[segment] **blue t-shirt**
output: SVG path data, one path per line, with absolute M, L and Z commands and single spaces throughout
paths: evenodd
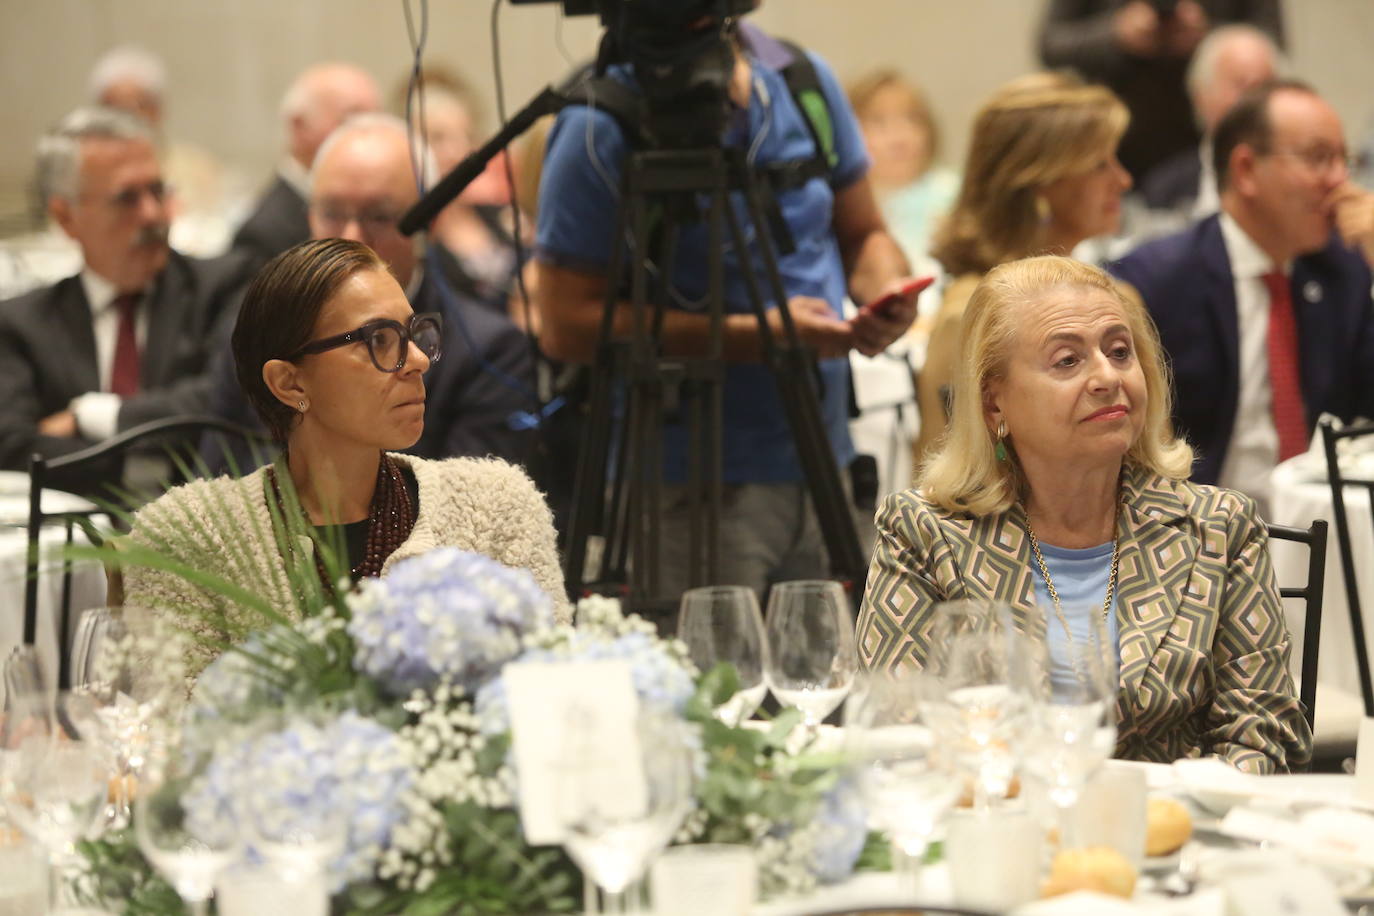
M 549 136 L 540 187 L 536 244 L 539 258 L 558 266 L 590 273 L 607 271 L 627 144 L 613 115 L 583 105 L 562 110 Z M 811 54 L 828 105 L 838 160 L 829 182 L 819 177 L 777 196 L 796 249 L 778 259 L 786 295 L 807 295 L 826 300 L 839 317 L 847 281 L 832 226 L 835 188 L 843 189 L 867 173 L 868 160 L 856 120 L 831 70 Z M 729 364 L 724 385 L 723 479 L 727 483 L 775 483 L 800 481 L 804 478 L 782 403 L 769 369 L 760 364 Z M 806 159 L 816 152 L 812 135 L 779 70 L 750 55 L 754 81 L 749 106 L 726 133 L 724 145 L 745 147 L 753 164 Z M 707 231 L 704 222 L 682 227 L 672 288 L 674 308 L 705 312 Z M 847 360 L 821 361 L 822 413 L 830 442 L 841 468 L 855 455 L 847 429 L 849 394 Z M 750 313 L 740 254 L 727 241 L 724 252 L 725 307 L 728 312 Z M 686 425 L 671 421 L 664 425 L 665 478 L 671 482 L 685 481 L 688 450 Z M 768 307 L 773 307 L 741 195 L 733 194 L 731 202 L 750 241 L 749 264 L 754 265 Z M 632 85 L 632 77 L 626 68 L 611 68 L 610 75 Z
M 1061 608 L 1072 632 L 1074 644 L 1081 647 L 1087 643 L 1089 615 L 1101 615 L 1109 580 L 1114 543 L 1110 542 L 1085 549 L 1060 548 L 1040 542 L 1039 547 L 1061 602 Z M 1052 686 L 1056 694 L 1075 683 L 1077 676 L 1071 662 L 1064 630 L 1038 568 L 1033 576 L 1037 602 L 1045 611 Z M 1106 638 L 1119 667 L 1119 626 L 1117 618 L 1117 598 L 1114 593 L 1111 611 L 1107 616 Z

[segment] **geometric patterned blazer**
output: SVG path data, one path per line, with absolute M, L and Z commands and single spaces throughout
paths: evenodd
M 1248 772 L 1267 773 L 1300 769 L 1310 758 L 1312 740 L 1289 674 L 1290 642 L 1267 548 L 1267 533 L 1250 498 L 1229 490 L 1170 479 L 1126 465 L 1118 520 L 1119 564 L 1116 607 L 1120 655 L 1117 757 L 1158 762 L 1213 754 Z M 955 599 L 996 600 L 1010 604 L 1019 629 L 1032 632 L 1044 628 L 1044 612 L 1037 606 L 1024 510 L 1019 504 L 991 517 L 948 512 L 909 490 L 888 496 L 877 514 L 878 536 L 857 629 L 859 653 L 864 666 L 879 670 L 924 664 L 937 603 Z

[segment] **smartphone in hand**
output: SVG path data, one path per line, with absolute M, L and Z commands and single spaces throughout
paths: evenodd
M 919 293 L 935 283 L 935 276 L 926 276 L 909 280 L 898 289 L 866 304 L 861 308 L 861 312 L 876 314 L 884 318 L 890 317 L 891 312 L 902 299 Z

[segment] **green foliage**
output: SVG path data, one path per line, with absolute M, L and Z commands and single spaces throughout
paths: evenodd
M 558 847 L 529 848 L 524 843 L 518 815 L 512 810 L 492 810 L 470 803 L 445 805 L 443 811 L 453 852 L 453 862 L 440 870 L 423 892 L 389 892 L 376 885 L 350 889 L 347 912 L 353 916 L 449 916 L 482 916 L 486 914 L 569 913 L 578 910 L 581 891 L 580 872 Z
M 176 891 L 153 870 L 138 848 L 131 829 L 106 833 L 101 839 L 78 841 L 76 850 L 86 861 L 86 871 L 76 883 L 75 890 L 81 904 L 115 910 L 122 916 L 178 916 L 187 912 Z

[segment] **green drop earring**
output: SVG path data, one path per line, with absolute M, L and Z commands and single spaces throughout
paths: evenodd
M 996 433 L 997 440 L 995 446 L 994 453 L 995 457 L 998 462 L 1003 462 L 1007 461 L 1007 453 L 1004 441 L 1007 433 L 1006 426 L 1004 421 L 999 421 Z

